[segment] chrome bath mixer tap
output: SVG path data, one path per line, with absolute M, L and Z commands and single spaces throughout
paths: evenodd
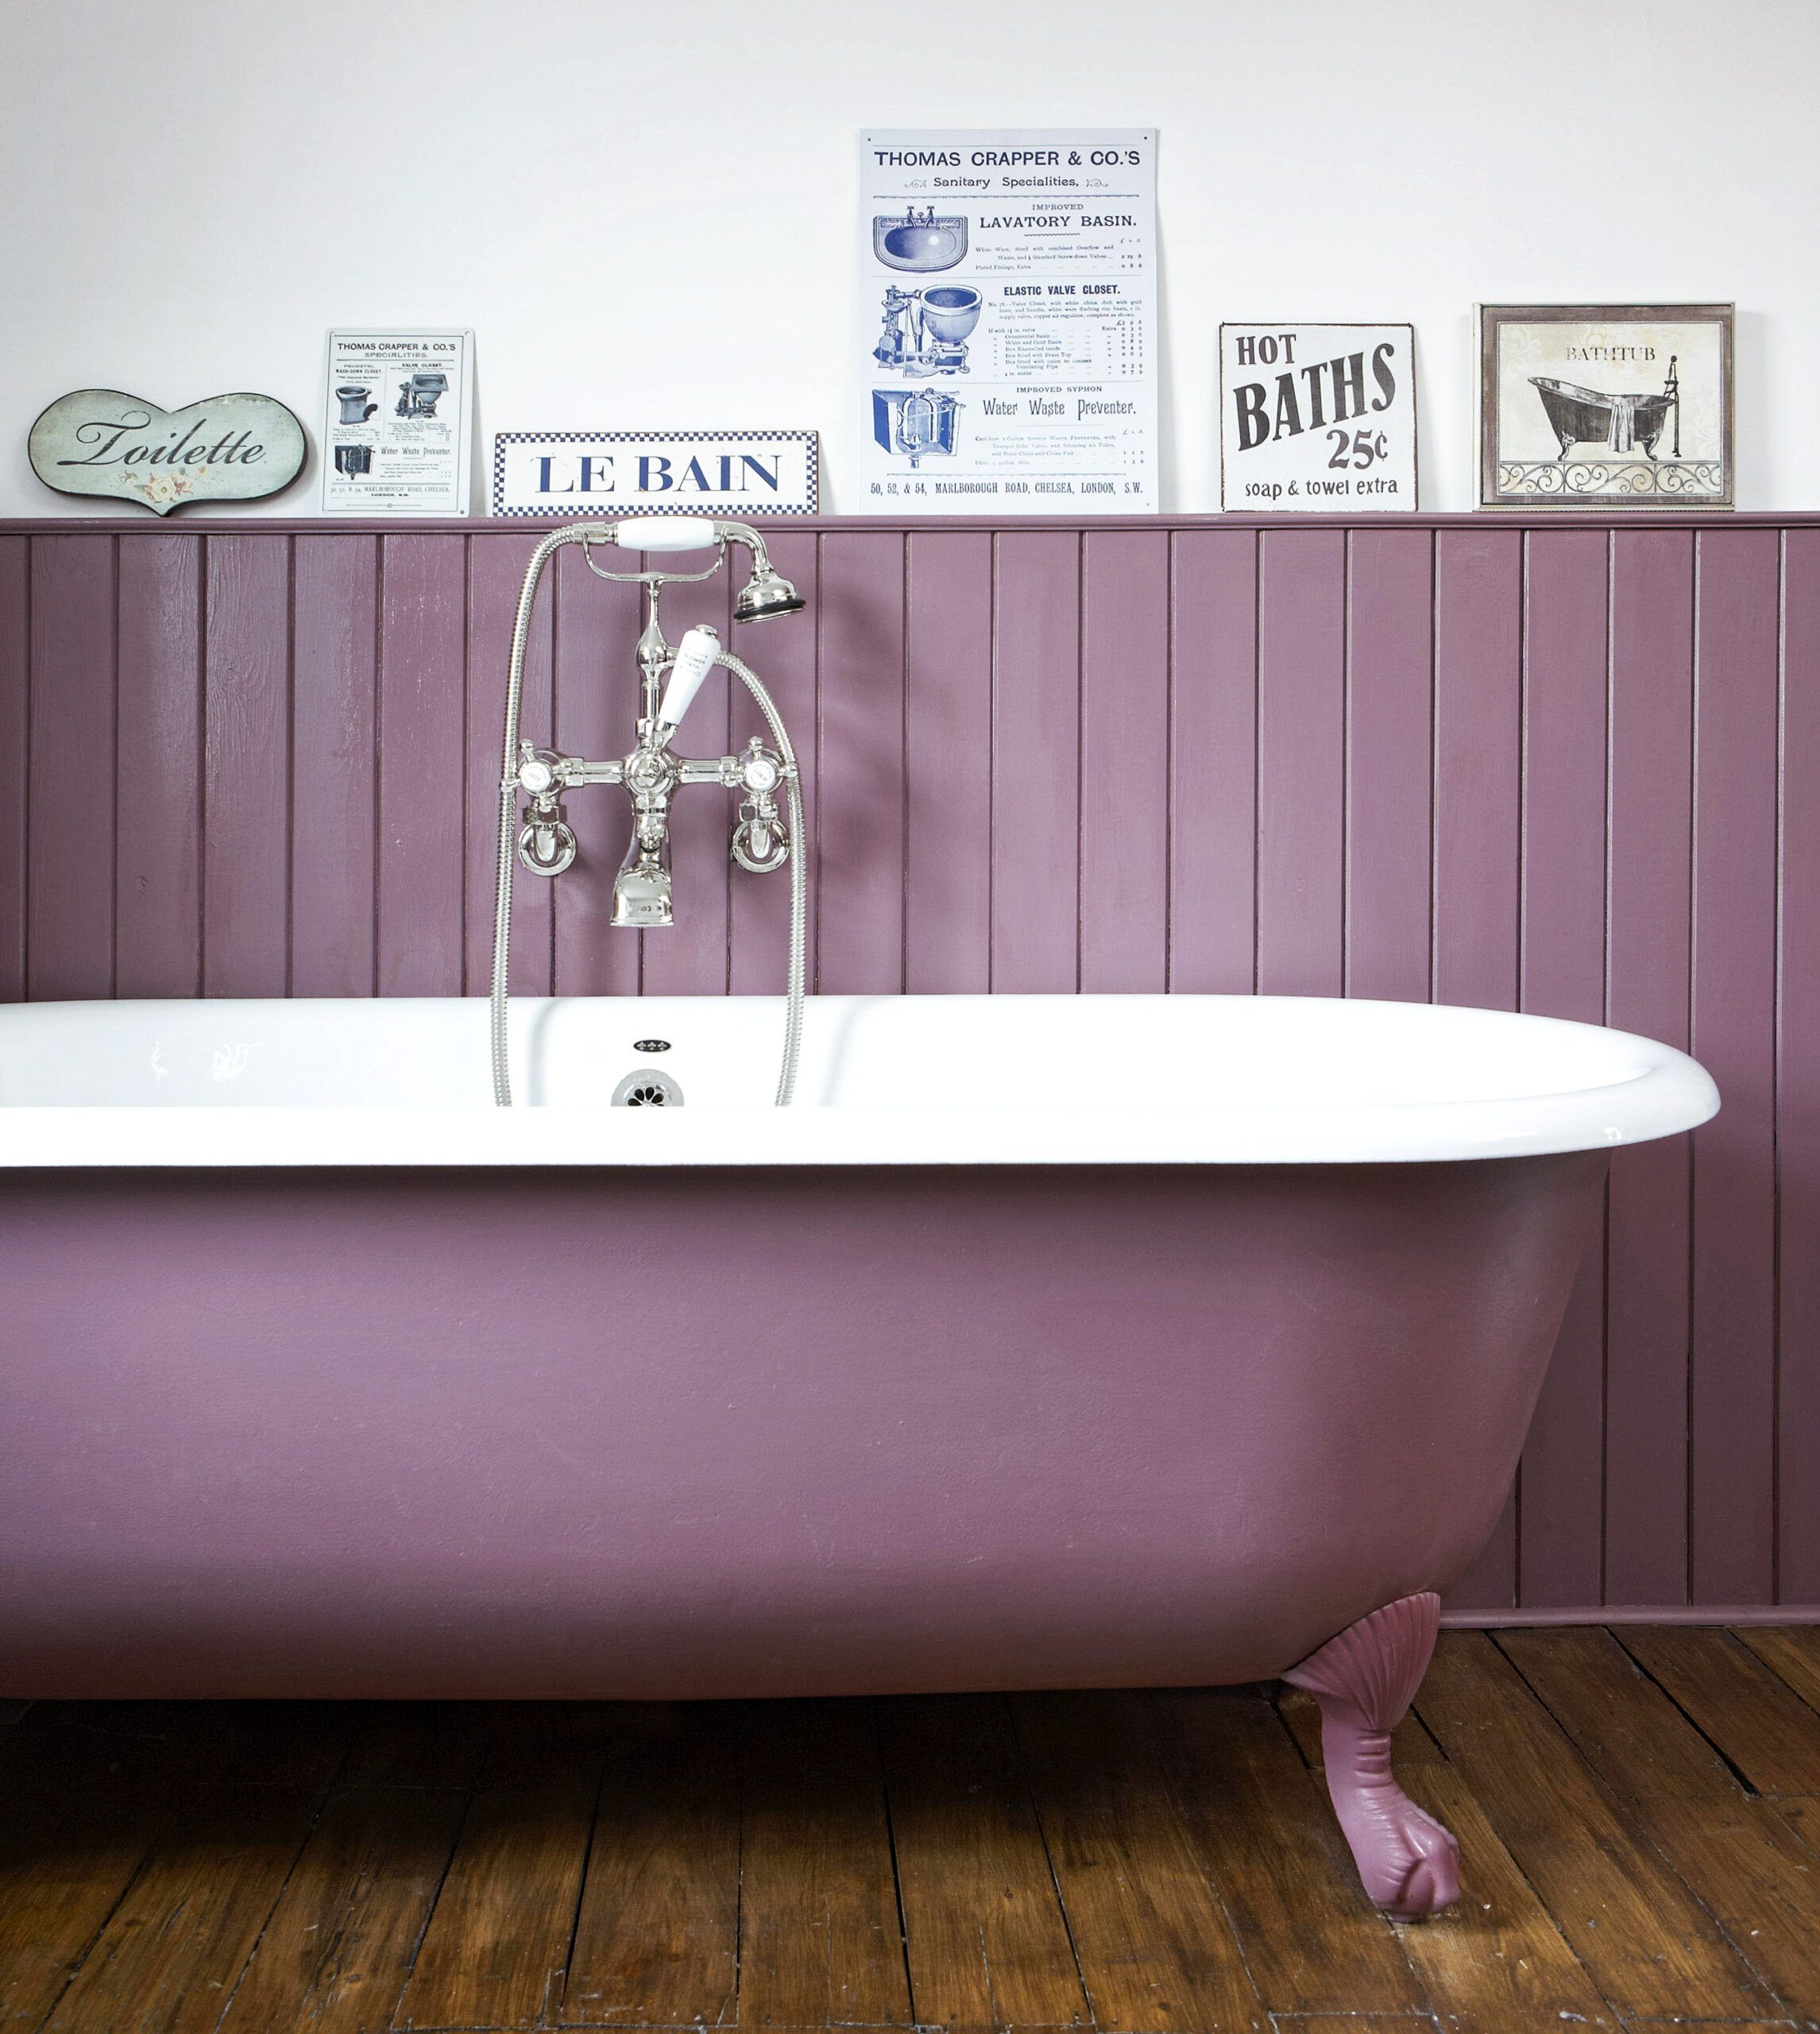
M 698 624 L 673 646 L 663 634 L 659 603 L 664 585 L 705 580 L 721 568 L 728 543 L 744 544 L 751 554 L 751 573 L 732 606 L 736 623 L 796 612 L 806 604 L 771 565 L 761 536 L 745 524 L 693 517 L 640 517 L 573 525 L 547 536 L 532 557 L 520 601 L 508 679 L 501 784 L 493 983 L 493 1058 L 495 1101 L 511 1103 L 506 1046 L 508 963 L 513 862 L 539 876 L 558 877 L 574 864 L 579 849 L 562 801 L 571 788 L 594 784 L 620 784 L 632 801 L 632 834 L 613 887 L 612 926 L 655 930 L 673 924 L 673 884 L 668 853 L 670 800 L 686 785 L 716 783 L 739 799 L 730 837 L 730 858 L 744 869 L 762 875 L 790 865 L 792 911 L 785 1055 L 776 1097 L 781 1106 L 791 1100 L 800 1035 L 805 954 L 806 881 L 799 852 L 803 826 L 799 771 L 788 733 L 767 690 L 744 662 L 725 651 L 713 627 Z M 558 547 L 578 542 L 589 570 L 601 578 L 643 586 L 647 602 L 645 624 L 636 647 L 642 694 L 635 747 L 622 757 L 595 760 L 539 747 L 520 731 L 524 663 L 531 607 L 544 563 Z M 671 745 L 695 694 L 717 665 L 744 683 L 765 717 L 774 745 L 755 735 L 741 752 L 705 760 L 677 756 Z M 609 544 L 647 554 L 714 547 L 721 555 L 703 572 L 608 571 L 593 562 L 594 547 Z

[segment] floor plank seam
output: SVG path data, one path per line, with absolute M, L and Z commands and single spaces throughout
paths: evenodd
M 1783 1672 L 1774 1658 L 1766 1656 L 1752 1641 L 1749 1635 L 1741 1631 L 1737 1634 L 1754 1657 L 1770 1672 L 1772 1675 L 1793 1694 L 1815 1719 L 1817 1727 L 1820 1727 L 1820 1705 L 1803 1685 Z M 1772 1634 L 1779 1629 L 1785 1630 L 1788 1628 L 1771 1626 L 1761 1628 Z M 1820 1666 L 1817 1666 L 1815 1686 L 1820 1688 Z
M 1559 1730 L 1572 1756 L 1585 1766 L 1594 1784 L 1608 1795 L 1623 1821 L 1639 1841 L 1655 1853 L 1671 1877 L 1679 1883 L 1711 1924 L 1719 1939 L 1728 1945 L 1772 2003 L 1782 2009 L 1782 2018 L 1735 2023 L 1745 2025 L 1799 2025 L 1802 2018 L 1749 1954 L 1748 1948 L 1725 1924 L 1699 1889 L 1680 1870 L 1652 1830 L 1637 1802 L 1612 1785 L 1584 1754 L 1566 1725 L 1493 1634 L 1493 1642 L 1525 1689 Z M 1715 1751 L 1747 1799 L 1763 1799 L 1744 1779 L 1736 1765 L 1689 1716 L 1689 1725 Z M 1618 1627 L 1600 1627 L 1614 1639 L 1644 1678 L 1656 1685 L 1684 1718 L 1687 1713 L 1667 1688 L 1625 1647 Z M 1689 2021 L 1689 2024 L 1723 2024 L 1726 2022 Z
M 1625 1642 L 1622 1627 L 1603 1627 L 1613 1638 L 1638 1673 L 1660 1692 L 1692 1729 L 1712 1750 L 1744 1793 L 1752 1799 L 1764 1798 L 1723 1746 L 1718 1743 L 1676 1697 L 1674 1693 Z
M 742 2017 L 745 1972 L 746 1918 L 747 1813 L 746 1785 L 748 1768 L 745 1754 L 748 1732 L 742 1728 L 732 1732 L 733 1788 L 735 1800 L 736 1833 L 732 2020 L 716 2023 L 737 2030 Z
M 1274 2009 L 1269 2008 L 1246 1947 L 1244 1932 L 1235 1924 L 1230 1899 L 1204 1846 L 1187 1796 L 1187 1780 L 1183 1761 L 1163 1740 L 1153 1703 L 1149 1706 L 1150 1732 L 1169 1797 L 1212 1897 L 1225 1920 L 1246 1978 L 1265 2016 L 1274 2019 Z M 1301 1753 L 1294 1734 L 1276 1703 L 1273 1691 L 1263 1696 L 1263 1704 L 1285 1733 L 1311 1777 L 1316 1772 Z M 1387 1921 L 1383 1922 L 1418 1993 L 1433 2005 L 1428 1987 Z
M 79 1978 L 121 1909 L 147 1872 L 179 1810 L 176 1800 L 164 1801 L 149 1819 L 140 1858 L 78 1954 L 70 1959 L 64 1982 L 30 2034 L 40 2034 L 54 2021 L 66 1996 Z
M 333 1790 L 332 1783 L 319 1791 L 306 1828 L 288 1867 L 280 1881 L 271 1903 L 254 1935 L 247 1954 L 227 1991 L 227 1997 L 214 2024 L 218 2028 L 224 2023 L 256 1959 L 274 1916 L 320 1823 Z M 342 1758 L 336 1769 L 338 1775 L 346 1766 L 349 1749 L 344 1748 Z
M 880 1795 L 885 1817 L 887 1845 L 891 1864 L 894 1904 L 898 1921 L 898 1943 L 911 2028 L 920 2025 L 916 2012 L 916 1997 L 891 1787 L 883 1742 L 882 1716 L 879 1701 L 874 1697 L 867 1703 Z
M 432 1922 L 439 1905 L 475 1808 L 480 1767 L 477 1763 L 474 1777 L 465 1790 L 466 1799 L 431 1896 L 425 1904 L 422 1922 L 411 1945 L 410 1955 L 400 1976 L 397 1992 L 387 2013 L 386 2024 L 388 2029 L 396 2027 L 398 2012 L 402 2006 Z
M 1624 2017 L 1616 2001 L 1606 1990 L 1562 1928 L 1559 1920 L 1529 1871 L 1507 1843 L 1503 1848 L 1517 1875 L 1533 1900 L 1539 1912 L 1544 1917 L 1562 1944 L 1564 1953 L 1581 1971 L 1591 1993 L 1602 2001 L 1615 2024 L 1624 2024 Z M 1446 1753 L 1447 1748 L 1437 1724 L 1431 1723 L 1425 1717 L 1420 1719 L 1425 1729 Z M 1569 1738 L 1568 1743 L 1576 1758 L 1580 1756 Z M 1419 1691 L 1415 1703 L 1419 1715 L 1420 1697 Z M 1472 1792 L 1470 1778 L 1465 1781 L 1469 1792 Z M 1563 2016 L 1563 2024 L 1569 2024 L 1569 2016 Z M 1491 1824 L 1494 1832 L 1498 1834 L 1495 1823 Z M 1498 1841 L 1504 1842 L 1501 1833 Z
M 1007 1695 L 997 1697 L 1003 1731 L 1014 1756 L 1017 1773 L 1035 1824 L 1088 2015 L 1088 2026 L 1097 2034 L 1101 2024 L 1080 1955 L 1073 1920 L 1063 1894 L 1049 1833 L 1037 1796 L 1028 1754 L 1014 1707 Z
M 1513 1851 L 1487 1814 L 1486 1819 L 1498 1840 L 1514 1874 L 1559 1943 L 1564 1956 L 1581 1972 L 1591 1993 L 1601 2001 L 1615 2024 L 1622 2023 L 1620 2011 L 1569 1939 L 1554 1912 L 1520 1858 Z M 1443 1752 L 1446 1763 L 1457 1771 L 1438 1727 L 1419 1715 L 1419 1709 L 1412 1705 L 1412 1714 L 1416 1714 L 1424 1730 Z M 1447 1925 L 1444 1916 L 1397 1925 L 1401 1939 L 1401 1928 Z M 1430 2000 L 1437 2026 L 1446 2027 L 1439 2007 Z M 1576 2016 L 1563 2013 L 1559 2016 L 1563 2025 L 1571 2024 Z M 1462 1773 L 1462 1783 L 1470 1794 L 1472 1791 L 1470 1779 Z M 1470 1886 L 1463 1886 L 1462 1901 L 1470 1897 Z
M 607 1780 L 607 1760 L 601 1758 L 590 1814 L 587 1840 L 583 1850 L 582 1868 L 576 1878 L 574 1898 L 560 1973 L 560 1997 L 555 2002 L 556 2021 L 567 2026 L 567 1995 L 589 1876 L 593 1866 Z M 546 1983 L 544 2005 L 539 2017 L 539 2026 L 551 2023 L 552 2005 L 549 1994 L 558 1982 L 558 1974 L 552 1971 Z

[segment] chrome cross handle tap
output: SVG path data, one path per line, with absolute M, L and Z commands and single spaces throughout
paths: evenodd
M 713 626 L 697 625 L 673 651 L 657 629 L 655 586 L 651 588 L 652 615 L 641 647 L 651 692 L 667 670 L 670 677 L 655 708 L 637 722 L 637 745 L 624 758 L 598 761 L 558 753 L 522 741 L 516 784 L 528 802 L 516 845 L 520 861 L 531 873 L 552 876 L 562 873 L 576 859 L 576 837 L 566 822 L 562 795 L 574 787 L 602 783 L 623 785 L 632 799 L 634 827 L 615 883 L 612 924 L 648 930 L 674 922 L 668 852 L 670 801 L 682 785 L 711 783 L 744 795 L 731 837 L 730 855 L 741 867 L 759 874 L 782 868 L 790 853 L 789 832 L 777 799 L 795 768 L 755 736 L 743 752 L 711 759 L 692 759 L 675 755 L 670 744 L 700 686 L 720 659 L 720 638 Z

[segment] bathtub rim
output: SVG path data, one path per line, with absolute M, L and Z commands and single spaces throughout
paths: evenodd
M 778 1111 L 764 1104 L 652 1112 L 570 1102 L 497 1110 L 485 1100 L 478 1061 L 472 1100 L 411 1105 L 319 1104 L 9 1104 L 0 1108 L 0 1170 L 82 1169 L 686 1166 L 1339 1165 L 1447 1162 L 1615 1149 L 1690 1131 L 1717 1114 L 1721 1097 L 1706 1069 L 1679 1049 L 1633 1033 L 1533 1014 L 1370 999 L 1208 997 L 1208 1002 L 1318 1003 L 1336 1011 L 1436 1012 L 1597 1036 L 1602 1050 L 1628 1046 L 1629 1069 L 1617 1078 L 1515 1095 L 1328 1104 L 1293 1100 L 1158 1107 L 844 1104 Z M 64 1008 L 95 1015 L 147 1005 L 91 1002 L 14 1005 L 41 1022 Z M 768 1047 L 771 998 L 744 998 Z M 430 999 L 461 1006 L 478 1023 L 485 1012 L 477 999 Z M 258 1006 L 281 1012 L 296 1007 L 286 999 L 262 999 Z M 857 1004 L 898 998 L 838 997 L 829 1001 Z M 1136 1003 L 1195 998 L 1109 998 Z M 387 1000 L 399 1016 L 412 999 Z M 206 1006 L 180 999 L 186 1014 Z

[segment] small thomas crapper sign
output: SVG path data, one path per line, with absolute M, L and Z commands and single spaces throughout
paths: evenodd
M 1412 324 L 1284 323 L 1223 323 L 1219 328 L 1222 480 L 1222 508 L 1228 512 L 1411 511 L 1417 506 L 1416 420 Z

